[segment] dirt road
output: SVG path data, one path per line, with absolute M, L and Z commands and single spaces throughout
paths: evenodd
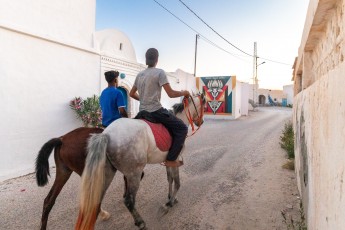
M 156 215 L 159 207 L 167 201 L 168 184 L 166 178 L 165 167 L 158 165 L 148 165 L 145 170 L 145 175 L 137 196 L 137 208 L 146 222 L 148 229 L 196 229 L 255 230 L 286 229 L 282 216 L 280 211 L 296 214 L 298 210 L 297 191 L 294 172 L 286 170 L 281 167 L 285 160 L 285 152 L 280 148 L 279 137 L 286 121 L 291 118 L 291 109 L 271 108 L 259 108 L 257 112 L 252 112 L 247 116 L 234 121 L 206 120 L 202 128 L 193 136 L 187 139 L 184 155 L 185 165 L 180 168 L 181 186 L 178 196 L 179 202 L 169 213 L 159 220 Z M 37 188 L 33 174 L 0 183 L 0 229 L 14 229 L 18 230 L 39 229 L 43 201 L 51 186 L 54 176 L 54 172 L 49 185 L 43 188 Z M 78 192 L 80 179 L 75 173 L 63 189 L 50 215 L 47 229 L 73 229 L 76 220 L 78 208 Z M 103 203 L 103 208 L 110 212 L 111 217 L 107 222 L 97 221 L 96 229 L 136 229 L 132 218 L 122 201 L 123 186 L 122 175 L 117 173 L 113 182 L 108 190 Z

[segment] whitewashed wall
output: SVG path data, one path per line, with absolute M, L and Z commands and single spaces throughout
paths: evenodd
M 51 138 L 59 136 L 81 125 L 76 119 L 74 113 L 69 107 L 69 101 L 76 96 L 85 97 L 99 92 L 100 57 L 93 48 L 92 34 L 94 29 L 95 11 L 95 1 L 48 1 L 43 0 L 37 1 L 0 0 L 0 102 L 2 106 L 0 117 L 1 126 L 0 133 L 0 180 L 34 171 L 34 161 L 39 150 L 43 144 Z
M 184 70 L 178 69 L 174 72 L 167 72 L 168 79 L 170 84 L 173 89 L 178 91 L 183 90 L 187 90 L 192 94 L 193 92 L 196 93 L 196 83 L 194 75 L 191 74 L 183 71 Z M 170 109 L 176 103 L 181 103 L 182 101 L 182 97 L 176 98 L 169 98 L 165 91 L 163 89 L 162 98 L 162 104 L 164 108 Z
M 242 86 L 240 82 L 238 81 L 236 81 L 236 86 L 234 90 L 233 88 L 233 96 L 235 97 L 233 107 L 233 114 L 235 120 L 241 116 L 242 102 Z
M 250 104 L 248 103 L 249 97 L 249 93 L 250 87 L 248 83 L 240 82 L 239 83 L 241 86 L 241 115 L 246 116 L 248 115 L 249 107 Z
M 69 44 L 85 48 L 91 47 L 93 43 L 92 35 L 95 29 L 95 9 L 96 0 L 90 0 L 37 0 L 33 1 L 29 0 L 0 0 L 0 26 L 6 26 L 12 29 L 17 29 L 21 31 L 25 31 L 34 36 L 49 38 L 59 41 L 65 44 Z
M 345 69 L 344 57 L 345 53 L 345 16 L 343 11 L 345 7 L 345 0 L 319 0 L 311 0 L 309 6 L 299 52 L 298 58 L 295 63 L 294 70 L 295 91 L 293 119 L 294 124 L 295 138 L 296 171 L 299 191 L 302 197 L 305 212 L 307 217 L 308 229 L 322 230 L 345 229 L 345 199 L 344 195 L 345 187 L 345 140 L 345 107 L 344 103 L 345 93 L 344 89 L 345 83 L 344 73 Z

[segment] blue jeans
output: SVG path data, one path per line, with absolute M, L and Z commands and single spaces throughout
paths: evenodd
M 164 108 L 160 108 L 159 110 L 150 113 L 155 120 L 160 123 L 161 123 L 168 129 L 172 136 L 172 144 L 167 156 L 167 160 L 171 161 L 175 161 L 178 157 L 183 147 L 188 131 L 188 127 L 184 124 L 182 120 L 178 118 L 174 115 Z

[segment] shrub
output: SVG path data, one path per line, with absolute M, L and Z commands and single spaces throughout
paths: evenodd
M 293 127 L 291 122 L 287 122 L 284 127 L 284 129 L 281 136 L 280 137 L 281 142 L 280 143 L 281 147 L 287 151 L 287 154 L 289 159 L 293 159 L 295 158 L 294 151 L 294 136 Z
M 82 121 L 85 127 L 101 127 L 102 117 L 102 115 L 99 101 L 99 97 L 95 95 L 91 96 L 93 97 L 89 97 L 84 100 L 80 97 L 76 97 L 76 98 L 70 101 L 70 105 L 71 109 L 75 111 L 76 113 L 77 118 Z

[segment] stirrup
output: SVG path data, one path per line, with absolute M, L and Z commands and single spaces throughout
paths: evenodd
M 183 165 L 184 164 L 183 161 L 166 161 L 162 162 L 162 165 L 168 167 L 179 167 Z

